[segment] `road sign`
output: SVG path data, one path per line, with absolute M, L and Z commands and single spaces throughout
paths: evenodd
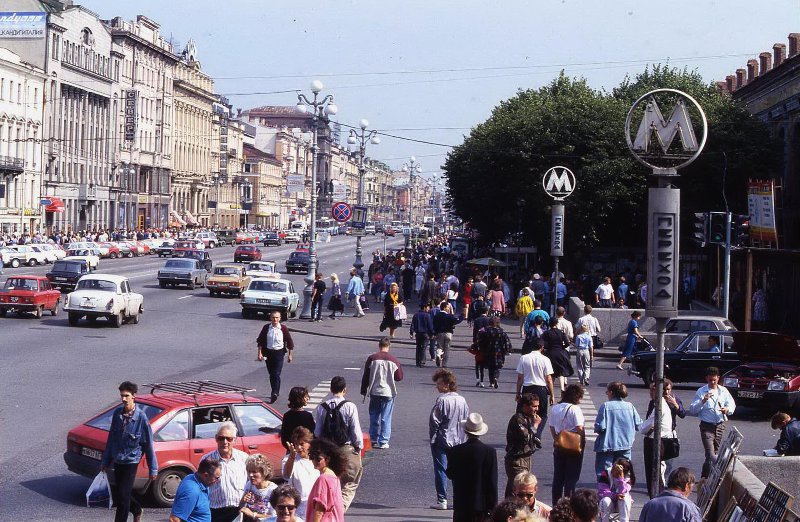
M 352 214 L 352 209 L 350 205 L 344 202 L 338 202 L 333 205 L 332 210 L 332 216 L 338 223 L 343 223 L 349 220 Z
M 367 207 L 363 206 L 353 206 L 353 217 L 351 225 L 354 229 L 364 229 L 366 224 L 367 218 Z
M 364 228 L 358 228 L 352 227 L 351 230 L 351 235 L 356 237 L 361 236 L 365 236 L 365 232 Z
M 576 183 L 575 177 L 571 170 L 565 167 L 557 166 L 549 169 L 545 174 L 542 181 L 545 192 L 557 201 L 562 200 L 568 196 L 574 191 Z
M 52 200 L 47 198 L 45 198 L 40 200 L 40 205 L 44 206 L 48 206 L 52 205 Z

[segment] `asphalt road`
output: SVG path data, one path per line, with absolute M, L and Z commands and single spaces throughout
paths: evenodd
M 128 379 L 140 383 L 209 379 L 257 388 L 256 396 L 269 393 L 264 366 L 255 360 L 255 338 L 264 320 L 243 320 L 237 298 L 210 298 L 206 289 L 158 289 L 155 273 L 165 260 L 150 257 L 102 261 L 100 271 L 128 276 L 134 289 L 145 296 L 145 312 L 139 325 L 126 324 L 119 330 L 101 323 L 68 328 L 66 315 L 0 319 L 0 343 L 5 361 L 0 368 L 0 442 L 0 520 L 108 520 L 111 515 L 103 509 L 86 509 L 84 495 L 90 480 L 68 472 L 62 458 L 68 430 L 116 400 L 118 382 Z M 406 375 L 396 404 L 390 450 L 375 450 L 366 457 L 363 481 L 346 519 L 350 520 L 449 520 L 453 513 L 427 509 L 434 500 L 431 460 L 427 437 L 427 418 L 437 392 L 430 380 L 432 368 L 415 369 L 412 343 L 398 339 L 391 350 L 404 364 Z M 300 384 L 324 393 L 323 382 L 338 374 L 345 376 L 350 384 L 349 398 L 358 405 L 363 429 L 368 429 L 368 409 L 357 394 L 364 359 L 376 349 L 381 308 L 374 306 L 367 317 L 315 323 L 290 319 L 297 347 L 295 362 L 284 367 L 284 389 Z M 469 327 L 459 324 L 451 363 L 472 410 L 482 413 L 491 430 L 483 439 L 497 449 L 502 463 L 506 424 L 514 409 L 513 395 L 517 354 L 509 357 L 501 374 L 499 390 L 475 387 L 471 357 L 462 349 Z M 583 407 L 589 425 L 604 398 L 605 383 L 617 379 L 630 384 L 630 399 L 643 416 L 649 398 L 641 383 L 613 368 L 614 361 L 598 359 Z M 763 414 L 744 410 L 731 421 L 745 436 L 742 453 L 758 453 L 778 440 Z M 319 247 L 322 273 L 346 274 L 354 256 L 354 238 L 336 237 Z M 677 463 L 699 471 L 703 459 L 696 419 L 688 418 L 677 424 L 683 452 Z M 533 469 L 540 479 L 540 499 L 549 504 L 552 457 L 546 448 L 535 455 Z M 635 513 L 646 499 L 640 439 L 636 441 L 633 461 L 641 483 L 634 488 Z M 594 488 L 593 466 L 594 455 L 589 448 L 585 456 L 580 486 Z M 266 259 L 282 262 L 295 245 L 263 248 Z M 233 248 L 225 247 L 210 251 L 215 262 L 232 260 Z M 688 405 L 697 386 L 676 386 L 676 394 Z M 364 248 L 366 262 L 372 250 L 383 247 L 383 238 L 367 238 Z M 147 520 L 167 520 L 168 510 L 147 507 Z M 8 269 L 4 275 L 47 272 L 47 267 Z M 302 275 L 290 276 L 299 290 L 303 287 Z M 397 248 L 403 239 L 390 240 L 388 248 Z M 547 434 L 544 448 L 553 444 Z M 506 480 L 501 468 L 500 488 Z M 285 410 L 284 396 L 277 406 Z

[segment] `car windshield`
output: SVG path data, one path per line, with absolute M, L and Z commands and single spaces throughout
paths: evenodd
M 165 265 L 165 268 L 184 268 L 189 269 L 193 268 L 194 262 L 182 260 L 174 259 L 172 260 L 168 260 Z
M 215 275 L 231 275 L 235 276 L 239 274 L 239 268 L 235 267 L 217 267 L 213 270 Z
M 52 272 L 71 272 L 80 273 L 81 271 L 82 264 L 78 262 L 74 262 L 56 261 L 53 265 Z
M 275 292 L 285 293 L 287 290 L 286 284 L 278 282 L 273 281 L 255 280 L 250 285 L 249 289 L 253 290 Z
M 118 406 L 114 406 L 87 422 L 86 425 L 106 431 L 110 430 L 111 423 L 114 412 Z M 137 405 L 143 412 L 150 421 L 161 413 L 164 409 L 149 404 L 137 403 Z
M 272 265 L 260 263 L 250 263 L 248 266 L 248 270 L 264 271 L 269 272 L 273 272 L 274 270 L 272 266 Z
M 114 282 L 105 280 L 95 279 L 81 279 L 77 285 L 77 290 L 93 290 L 111 292 L 117 292 L 117 286 Z
M 76 250 L 71 250 L 67 253 L 72 256 L 85 256 L 92 255 L 91 251 L 84 249 L 80 249 Z
M 300 252 L 292 252 L 290 255 L 290 259 L 301 259 L 301 260 L 308 257 L 308 254 Z
M 37 281 L 32 279 L 16 278 L 9 278 L 5 283 L 4 290 L 12 290 L 16 289 L 21 290 L 30 290 L 35 291 L 38 289 L 38 285 Z

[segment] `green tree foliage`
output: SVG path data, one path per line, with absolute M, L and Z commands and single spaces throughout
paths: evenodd
M 706 84 L 696 72 L 653 66 L 632 80 L 627 78 L 610 93 L 594 90 L 582 79 L 571 79 L 562 74 L 548 85 L 537 90 L 523 90 L 494 109 L 490 118 L 473 129 L 464 142 L 449 154 L 444 167 L 448 182 L 447 194 L 453 211 L 478 231 L 484 242 L 501 241 L 516 232 L 521 220 L 524 242 L 548 251 L 551 200 L 542 190 L 541 177 L 550 167 L 561 165 L 570 168 L 578 179 L 577 190 L 567 199 L 566 246 L 571 255 L 579 256 L 593 247 L 643 247 L 646 243 L 646 225 L 648 169 L 634 160 L 624 142 L 624 119 L 632 102 L 647 91 L 662 87 L 679 89 L 695 97 L 705 110 L 709 121 L 709 136 L 704 152 L 690 167 L 681 170 L 677 183 L 682 189 L 682 213 L 685 217 L 705 210 L 722 210 L 722 179 L 727 155 L 727 194 L 732 211 L 742 212 L 746 207 L 745 181 L 749 177 L 767 176 L 777 164 L 776 145 L 764 126 L 714 86 Z M 522 205 L 522 220 L 517 206 Z

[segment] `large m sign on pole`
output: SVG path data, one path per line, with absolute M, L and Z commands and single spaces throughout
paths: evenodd
M 699 145 L 683 98 L 678 100 L 669 119 L 665 120 L 654 97 L 646 102 L 643 117 L 634 140 L 632 148 L 634 151 L 649 152 L 653 135 L 657 137 L 658 143 L 663 153 L 667 154 L 670 147 L 676 136 L 679 135 L 684 152 L 694 152 L 698 150 Z

